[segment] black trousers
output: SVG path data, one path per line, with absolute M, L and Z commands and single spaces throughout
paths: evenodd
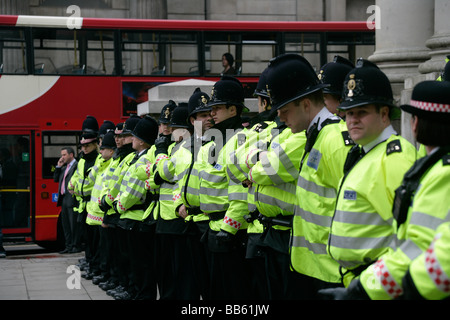
M 96 275 L 100 274 L 100 256 L 99 249 L 100 235 L 99 230 L 100 226 L 96 225 L 90 225 L 86 224 L 85 229 L 86 227 L 86 239 L 87 237 L 86 245 L 86 249 L 85 251 L 86 255 L 86 259 L 89 264 L 89 272 Z
M 253 276 L 250 262 L 245 258 L 246 254 L 246 230 L 239 230 L 233 239 L 232 243 L 224 245 L 220 245 L 215 238 L 217 232 L 209 230 L 207 239 L 211 253 L 210 268 L 210 298 L 213 300 L 237 300 L 252 299 L 251 283 L 253 282 L 251 278 Z
M 154 229 L 145 231 L 141 231 L 140 222 L 135 224 L 133 228 L 127 231 L 127 239 L 129 256 L 130 278 L 130 286 L 128 291 L 136 300 L 156 300 L 157 294 L 156 274 L 154 266 L 155 248 L 155 233 Z
M 201 241 L 204 234 L 209 228 L 209 221 L 201 221 L 199 222 L 193 222 L 192 234 L 188 235 L 187 240 L 188 251 L 190 254 L 191 265 L 193 266 L 193 270 L 192 275 L 199 290 L 202 300 L 210 300 L 210 276 L 209 272 L 210 268 L 209 264 L 211 252 L 208 250 L 207 243 Z
M 102 262 L 101 266 L 102 272 L 111 282 L 118 284 L 119 282 L 119 274 L 117 268 L 118 244 L 116 233 L 116 226 L 109 226 L 106 228 L 102 227 L 102 233 L 100 244 L 100 249 L 102 253 Z
M 75 241 L 76 223 L 76 219 L 75 214 L 73 210 L 73 200 L 71 199 L 71 195 L 66 196 L 64 195 L 59 195 L 62 197 L 61 216 L 61 221 L 64 234 L 65 244 L 65 248 L 70 251 L 76 247 Z
M 159 291 L 161 300 L 200 300 L 200 288 L 194 276 L 194 266 L 191 257 L 190 246 L 187 235 L 177 234 L 156 234 L 157 270 Z
M 119 227 L 115 227 L 115 242 L 117 249 L 116 255 L 115 268 L 119 277 L 119 284 L 127 290 L 130 285 L 130 265 L 129 261 L 130 257 L 128 241 L 128 231 Z

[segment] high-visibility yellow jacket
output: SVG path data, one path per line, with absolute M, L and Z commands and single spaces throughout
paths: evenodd
M 95 182 L 91 194 L 90 200 L 87 204 L 87 212 L 86 223 L 89 225 L 101 225 L 104 216 L 104 212 L 100 208 L 99 206 L 101 199 L 100 197 L 104 188 L 106 184 L 106 180 L 105 178 L 109 168 L 112 158 L 110 159 L 101 161 L 96 165 L 92 169 L 89 174 L 91 176 L 90 179 L 94 179 L 95 176 Z
M 331 223 L 329 241 L 329 253 L 342 267 L 348 270 L 354 270 L 358 268 L 363 268 L 377 260 L 377 258 L 391 249 L 395 234 L 393 223 L 392 207 L 396 189 L 400 184 L 406 171 L 410 168 L 416 158 L 416 148 L 405 139 L 396 135 L 392 127 L 387 127 L 376 140 L 377 144 L 361 158 L 341 181 L 335 210 Z M 351 272 L 345 277 L 344 284 L 348 284 L 348 280 L 352 278 L 356 272 Z
M 450 201 L 448 184 L 450 180 L 450 153 L 446 153 L 420 177 L 420 182 L 413 195 L 407 214 L 406 220 L 398 226 L 397 237 L 395 250 L 389 251 L 379 258 L 376 262 L 363 271 L 360 277 L 361 284 L 371 299 L 392 299 L 402 295 L 402 279 L 406 273 L 412 261 L 429 247 L 439 225 L 450 220 Z M 432 154 L 417 161 L 415 167 L 431 156 Z
M 437 230 L 433 240 L 428 248 L 419 256 L 412 261 L 410 267 L 410 275 L 417 290 L 422 297 L 429 300 L 440 300 L 450 297 L 450 222 L 447 222 L 440 225 Z
M 76 198 L 79 204 L 77 208 L 74 208 L 74 211 L 80 213 L 85 211 L 88 202 L 89 202 L 92 190 L 95 183 L 95 176 L 89 174 L 95 166 L 99 166 L 99 163 L 103 160 L 101 156 L 97 151 L 93 151 L 93 153 L 87 156 L 93 161 L 92 157 L 95 156 L 95 159 L 93 163 L 88 160 L 91 164 L 88 168 L 87 163 L 85 158 L 80 159 L 76 170 L 72 176 L 68 184 L 68 190 L 73 191 Z
M 120 219 L 129 219 L 138 221 L 142 221 L 144 213 L 146 209 L 145 201 L 147 196 L 147 191 L 145 188 L 145 182 L 147 178 L 147 174 L 145 170 L 149 161 L 146 156 L 149 150 L 146 150 L 142 153 L 136 154 L 130 162 L 127 170 L 123 178 L 122 183 L 119 189 L 119 193 L 116 197 L 115 201 L 117 201 L 117 211 L 120 215 Z
M 323 109 L 316 118 L 320 118 L 318 125 L 319 133 L 310 151 L 303 154 L 299 177 L 297 183 L 292 233 L 291 258 L 291 264 L 294 271 L 327 282 L 340 283 L 339 264 L 328 255 L 326 248 L 332 216 L 334 211 L 338 186 L 343 173 L 343 168 L 351 142 L 348 138 L 345 123 L 338 118 Z M 307 137 L 311 135 L 314 125 L 307 132 Z M 313 125 L 318 120 L 313 120 Z M 334 122 L 324 126 L 328 122 Z

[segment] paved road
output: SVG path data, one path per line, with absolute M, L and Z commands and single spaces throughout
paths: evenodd
M 79 276 L 78 270 L 73 266 L 78 263 L 78 259 L 84 256 L 84 253 L 70 254 L 62 254 L 51 252 L 33 244 L 4 244 L 7 254 L 6 259 L 0 259 L 0 300 L 112 300 L 104 291 L 90 281 L 84 279 Z

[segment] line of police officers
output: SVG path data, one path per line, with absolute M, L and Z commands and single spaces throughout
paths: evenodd
M 346 299 L 448 298 L 450 294 L 450 265 L 449 261 L 450 213 L 449 191 L 450 171 L 449 137 L 450 103 L 450 78 L 444 73 L 442 81 L 425 81 L 415 86 L 410 104 L 400 107 L 412 115 L 412 130 L 423 147 L 419 151 L 393 129 L 391 121 L 400 115 L 400 109 L 395 106 L 389 80 L 375 64 L 359 58 L 356 65 L 339 56 L 321 68 L 318 77 L 307 60 L 296 54 L 283 54 L 273 59 L 262 73 L 255 92 L 260 110 L 249 128 L 242 128 L 241 114 L 246 111 L 242 84 L 236 78 L 224 76 L 214 85 L 211 96 L 197 88 L 187 103 L 169 102 L 161 111 L 159 122 L 148 116 L 133 116 L 106 133 L 100 143 L 100 155 L 83 154 L 69 187 L 79 201 L 78 214 L 85 222 L 87 239 L 85 277 L 92 280 L 116 299 L 156 299 L 158 289 L 161 299 L 313 299 L 317 298 Z M 97 144 L 98 123 L 89 116 L 84 123 L 81 144 Z

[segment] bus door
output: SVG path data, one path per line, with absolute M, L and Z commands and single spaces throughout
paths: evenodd
M 31 140 L 33 136 L 30 131 L 2 131 L 0 133 L 0 227 L 6 238 L 11 237 L 23 237 L 30 236 L 32 231 L 32 207 L 31 203 L 32 192 L 29 191 L 33 188 L 32 179 L 32 168 L 33 156 Z

